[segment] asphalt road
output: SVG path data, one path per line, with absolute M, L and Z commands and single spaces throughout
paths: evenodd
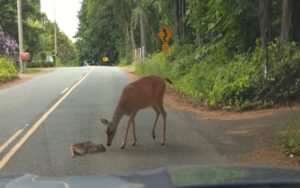
M 128 146 L 123 150 L 119 148 L 123 137 L 127 118 L 123 118 L 111 147 L 107 148 L 107 152 L 87 155 L 82 157 L 71 158 L 69 148 L 72 143 L 90 140 L 97 143 L 106 143 L 105 127 L 100 123 L 100 117 L 111 118 L 113 112 L 123 87 L 131 81 L 121 70 L 115 67 L 82 67 L 80 68 L 63 68 L 48 74 L 42 75 L 17 86 L 0 91 L 0 146 L 18 130 L 24 128 L 22 132 L 0 155 L 3 158 L 42 115 L 57 101 L 64 95 L 65 88 L 71 88 L 82 76 L 87 75 L 70 93 L 8 161 L 0 172 L 24 172 L 34 174 L 52 176 L 109 174 L 114 173 L 150 169 L 161 167 L 184 165 L 225 165 L 229 163 L 226 157 L 228 153 L 239 152 L 236 145 L 240 142 L 234 138 L 245 139 L 244 135 L 225 134 L 229 129 L 244 125 L 255 131 L 256 121 L 211 121 L 191 113 L 181 111 L 168 107 L 166 109 L 168 114 L 167 121 L 167 141 L 165 147 L 159 144 L 162 127 L 162 118 L 160 118 L 157 128 L 157 140 L 151 140 L 151 130 L 155 115 L 153 109 L 146 109 L 139 112 L 136 118 L 136 128 L 138 140 L 137 146 L 131 146 L 132 140 L 132 135 L 130 130 Z M 265 126 L 267 131 L 272 124 L 274 130 L 274 122 L 262 118 L 260 126 Z M 254 136 L 249 144 L 246 140 L 245 149 L 250 148 L 257 144 L 261 144 L 261 140 L 256 140 Z M 277 122 L 278 127 L 283 126 L 279 116 Z M 253 131 L 254 135 L 263 134 Z M 290 115 L 296 117 L 298 112 Z M 268 138 L 266 142 L 272 139 Z

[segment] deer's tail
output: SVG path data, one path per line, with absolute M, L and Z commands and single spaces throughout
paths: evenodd
M 165 79 L 168 83 L 173 84 L 171 80 L 165 77 Z

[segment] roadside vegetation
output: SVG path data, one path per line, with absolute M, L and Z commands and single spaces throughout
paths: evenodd
M 6 81 L 11 80 L 18 77 L 18 75 L 16 67 L 15 68 L 13 60 L 12 58 L 0 56 L 0 83 L 2 83 Z
M 277 104 L 289 102 L 298 99 L 300 91 L 300 57 L 296 49 L 295 43 L 291 43 L 284 48 L 281 48 L 280 40 L 278 39 L 269 44 L 269 64 L 270 68 L 267 79 L 264 76 L 263 68 L 264 54 L 258 43 L 253 53 L 236 55 L 225 63 L 216 63 L 216 59 L 212 57 L 202 58 L 197 58 L 200 54 L 191 46 L 176 44 L 172 46 L 170 54 L 166 59 L 164 53 L 158 53 L 140 62 L 136 63 L 136 73 L 140 75 L 155 74 L 159 74 L 172 79 L 174 88 L 178 91 L 188 96 L 193 100 L 198 102 L 200 101 L 213 108 L 244 110 L 252 108 L 264 108 Z
M 158 74 L 168 77 L 174 81 L 174 89 L 184 94 L 194 101 L 203 103 L 213 109 L 246 110 L 256 108 L 264 108 L 279 104 L 284 104 L 296 101 L 300 95 L 300 57 L 299 53 L 300 31 L 300 13 L 295 10 L 300 8 L 300 2 L 293 0 L 282 1 L 278 0 L 236 1 L 196 0 L 143 0 L 135 1 L 101 0 L 96 2 L 92 0 L 83 0 L 79 16 L 80 21 L 76 45 L 78 56 L 81 61 L 87 58 L 101 64 L 101 56 L 108 55 L 114 64 L 118 62 L 123 66 L 136 61 L 136 71 L 139 75 Z M 163 26 L 167 26 L 173 33 L 172 39 L 168 42 L 170 47 L 170 54 L 166 56 L 161 52 L 162 42 L 157 35 Z M 137 61 L 135 49 L 144 48 L 142 60 Z
M 24 50 L 30 52 L 30 59 L 27 63 L 27 67 L 44 67 L 57 66 L 53 64 L 54 46 L 54 29 L 56 26 L 57 32 L 57 42 L 58 46 L 57 53 L 57 60 L 56 64 L 59 66 L 69 65 L 78 65 L 78 62 L 74 45 L 70 39 L 65 35 L 55 23 L 51 22 L 45 14 L 40 12 L 40 1 L 32 1 L 24 0 L 22 3 L 23 11 L 22 15 L 23 15 Z M 18 58 L 18 51 L 19 47 L 17 41 L 18 37 L 16 1 L 2 1 L 0 7 L 0 55 L 5 56 L 10 56 L 13 60 L 14 64 L 17 64 Z
M 290 122 L 286 125 L 287 127 L 284 137 L 282 141 L 281 145 L 287 155 L 295 155 L 300 156 L 300 120 L 296 121 Z
M 28 74 L 35 74 L 40 72 L 43 70 L 40 68 L 27 68 L 25 73 Z

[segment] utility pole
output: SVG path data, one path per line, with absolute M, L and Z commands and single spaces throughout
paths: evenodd
M 54 44 L 54 54 L 55 52 L 54 57 L 54 66 L 56 66 L 56 62 L 57 52 L 57 34 L 56 21 L 56 17 L 55 4 L 55 0 L 54 1 L 54 41 L 55 39 Z
M 17 0 L 17 7 L 18 23 L 18 31 L 19 47 L 19 60 L 20 68 L 20 72 L 23 73 L 25 72 L 25 66 L 23 66 L 23 63 L 21 58 L 21 54 L 23 51 L 23 35 L 22 18 L 22 9 L 21 0 Z

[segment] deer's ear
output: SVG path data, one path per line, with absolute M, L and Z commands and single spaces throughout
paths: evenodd
M 105 119 L 101 118 L 101 121 L 104 125 L 108 125 L 109 123 L 109 121 Z

